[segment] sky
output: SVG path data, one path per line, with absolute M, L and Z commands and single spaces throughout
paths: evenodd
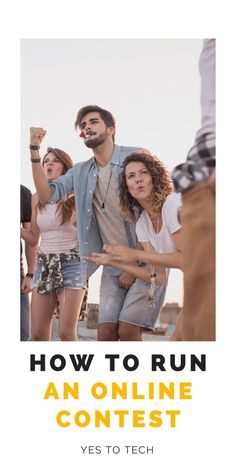
M 202 46 L 202 39 L 21 39 L 20 118 L 21 146 L 21 183 L 35 192 L 32 176 L 28 150 L 30 126 L 42 127 L 48 132 L 41 147 L 41 155 L 45 153 L 48 146 L 57 147 L 68 152 L 74 162 L 86 160 L 92 156 L 92 151 L 86 148 L 74 128 L 76 114 L 81 107 L 88 104 L 96 104 L 112 112 L 116 120 L 116 144 L 145 147 L 162 160 L 170 171 L 178 164 L 185 161 L 188 151 L 193 144 L 196 132 L 200 126 L 200 80 L 198 68 L 198 61 Z M 172 269 L 170 276 L 165 302 L 182 302 L 182 272 Z M 101 267 L 90 280 L 89 302 L 98 302 Z

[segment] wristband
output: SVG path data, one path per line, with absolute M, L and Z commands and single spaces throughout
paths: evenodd
M 38 145 L 31 145 L 28 147 L 32 150 L 39 150 L 40 148 L 40 146 Z
M 33 278 L 33 275 L 35 275 L 31 273 L 27 273 L 26 276 L 27 277 Z
M 41 159 L 40 157 L 36 158 L 32 158 L 31 156 L 31 162 L 34 163 L 40 163 Z
M 150 281 L 151 285 L 153 283 L 155 283 L 156 279 L 156 273 L 151 273 L 150 277 Z

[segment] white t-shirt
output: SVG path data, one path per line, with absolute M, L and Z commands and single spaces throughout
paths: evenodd
M 153 226 L 150 218 L 147 211 L 145 209 L 141 214 L 136 225 L 136 232 L 139 242 L 150 242 L 155 250 L 160 253 L 168 253 L 175 252 L 176 250 L 172 235 L 174 233 L 179 230 L 181 226 L 178 220 L 178 211 L 181 205 L 181 195 L 176 193 L 172 193 L 168 195 L 162 207 L 161 216 L 162 214 L 162 226 L 160 232 L 156 233 Z

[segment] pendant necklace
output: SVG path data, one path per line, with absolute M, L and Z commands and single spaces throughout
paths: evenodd
M 110 184 L 112 175 L 112 171 L 110 171 L 110 174 L 107 186 L 105 193 L 104 200 L 102 197 L 101 192 L 99 187 L 99 183 L 98 185 L 98 189 L 101 200 L 101 213 L 104 214 L 106 213 L 106 209 L 105 205 L 106 199 Z

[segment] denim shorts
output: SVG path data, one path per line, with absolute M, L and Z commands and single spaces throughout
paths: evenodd
M 106 323 L 110 322 L 115 323 L 121 321 L 142 327 L 146 329 L 154 330 L 155 326 L 157 320 L 163 304 L 167 285 L 167 280 L 164 285 L 157 285 L 155 290 L 153 306 L 151 306 L 148 299 L 150 284 L 137 278 L 128 291 L 120 286 L 118 281 L 119 275 L 122 273 L 118 270 L 107 266 L 105 266 L 103 270 L 101 281 L 99 315 L 99 323 Z
M 64 284 L 64 288 L 69 289 L 76 289 L 87 288 L 87 287 L 86 283 L 83 283 L 81 276 L 81 270 L 80 259 L 72 259 L 74 260 L 66 261 L 61 263 L 62 267 L 62 275 Z M 38 286 L 40 279 L 42 268 L 42 262 L 38 259 L 37 259 L 35 271 L 32 283 L 32 288 L 34 288 Z

